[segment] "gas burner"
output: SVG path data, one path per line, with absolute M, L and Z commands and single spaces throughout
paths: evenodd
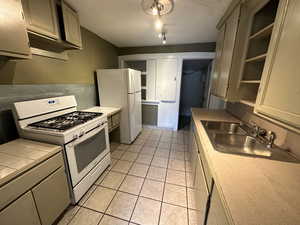
M 86 122 L 102 115 L 104 115 L 102 113 L 86 112 L 80 111 L 76 111 L 74 112 L 55 117 L 45 120 L 30 124 L 29 126 L 32 127 L 42 129 L 53 129 L 55 130 L 64 131 Z

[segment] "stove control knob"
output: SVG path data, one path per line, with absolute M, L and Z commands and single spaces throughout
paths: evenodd
M 82 131 L 79 133 L 79 137 L 81 137 L 85 134 L 84 131 Z
M 74 134 L 73 137 L 73 139 L 78 139 L 78 135 L 76 134 Z

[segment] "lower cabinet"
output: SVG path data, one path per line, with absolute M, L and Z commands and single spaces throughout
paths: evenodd
M 207 217 L 206 220 L 206 224 L 204 225 L 229 225 L 225 211 L 218 191 L 215 185 L 213 185 L 212 194 L 211 192 L 210 200 L 210 204 Z
M 213 177 L 210 170 L 208 163 L 206 159 L 203 147 L 201 141 L 198 137 L 195 128 L 194 122 L 191 122 L 191 127 L 189 145 L 189 149 L 191 157 L 192 171 L 192 175 L 193 183 L 192 187 L 194 190 L 196 202 L 196 206 L 200 213 L 195 224 L 200 225 L 229 225 L 225 211 L 218 191 L 214 183 Z
M 199 150 L 194 132 L 192 132 L 190 132 L 190 136 L 189 149 L 191 153 L 192 175 L 193 183 L 192 187 L 194 190 L 194 197 L 196 200 L 196 207 L 198 211 L 199 209 L 200 214 L 196 219 L 196 220 L 195 224 L 199 225 L 203 225 L 204 224 L 209 198 L 209 192 L 208 190 L 204 172 L 201 159 L 200 157 Z M 192 131 L 193 131 L 194 127 L 193 123 L 192 126 Z
M 58 215 L 59 215 L 66 209 L 70 202 L 70 198 L 69 193 L 68 186 L 64 169 L 64 167 L 62 167 L 47 178 L 34 188 L 32 190 L 41 221 L 42 225 L 51 225 L 56 219 Z
M 28 191 L 28 192 L 24 194 L 18 199 L 8 206 L 3 210 L 0 213 L 0 224 L 7 225 L 41 225 L 38 214 L 31 191 Z
M 108 128 L 109 132 L 110 132 L 119 127 L 120 125 L 120 112 L 116 113 L 110 116 L 108 116 Z
M 70 195 L 62 155 L 62 153 L 58 153 L 30 170 L 1 187 L 0 188 L 0 194 L 1 198 L 0 205 L 0 225 L 52 225 L 55 221 L 70 204 Z

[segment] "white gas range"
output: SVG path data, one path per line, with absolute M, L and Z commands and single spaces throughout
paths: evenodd
M 21 137 L 56 144 L 62 145 L 64 149 L 64 156 L 73 204 L 77 203 L 80 199 L 101 174 L 110 164 L 110 152 L 108 132 L 107 117 L 101 113 L 77 111 L 77 103 L 74 96 L 58 97 L 14 103 L 14 116 L 19 133 Z

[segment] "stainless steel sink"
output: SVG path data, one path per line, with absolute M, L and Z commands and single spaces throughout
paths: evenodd
M 224 122 L 212 121 L 202 121 L 202 123 L 207 131 L 212 132 L 219 133 L 236 134 L 246 134 L 246 132 L 241 128 L 239 123 Z
M 240 154 L 251 155 L 266 157 L 271 157 L 272 155 L 272 151 L 263 144 L 258 141 L 254 138 L 250 136 L 246 135 L 227 134 L 217 133 L 210 133 L 209 136 L 216 150 L 221 152 L 230 153 Z
M 215 150 L 220 152 L 232 154 L 246 155 L 247 156 L 269 158 L 267 159 L 289 162 L 295 162 L 300 163 L 297 159 L 283 150 L 275 146 L 269 149 L 266 144 L 255 138 L 250 136 L 247 129 L 243 129 L 239 123 L 222 122 L 214 121 L 202 121 L 202 122 L 213 145 Z

